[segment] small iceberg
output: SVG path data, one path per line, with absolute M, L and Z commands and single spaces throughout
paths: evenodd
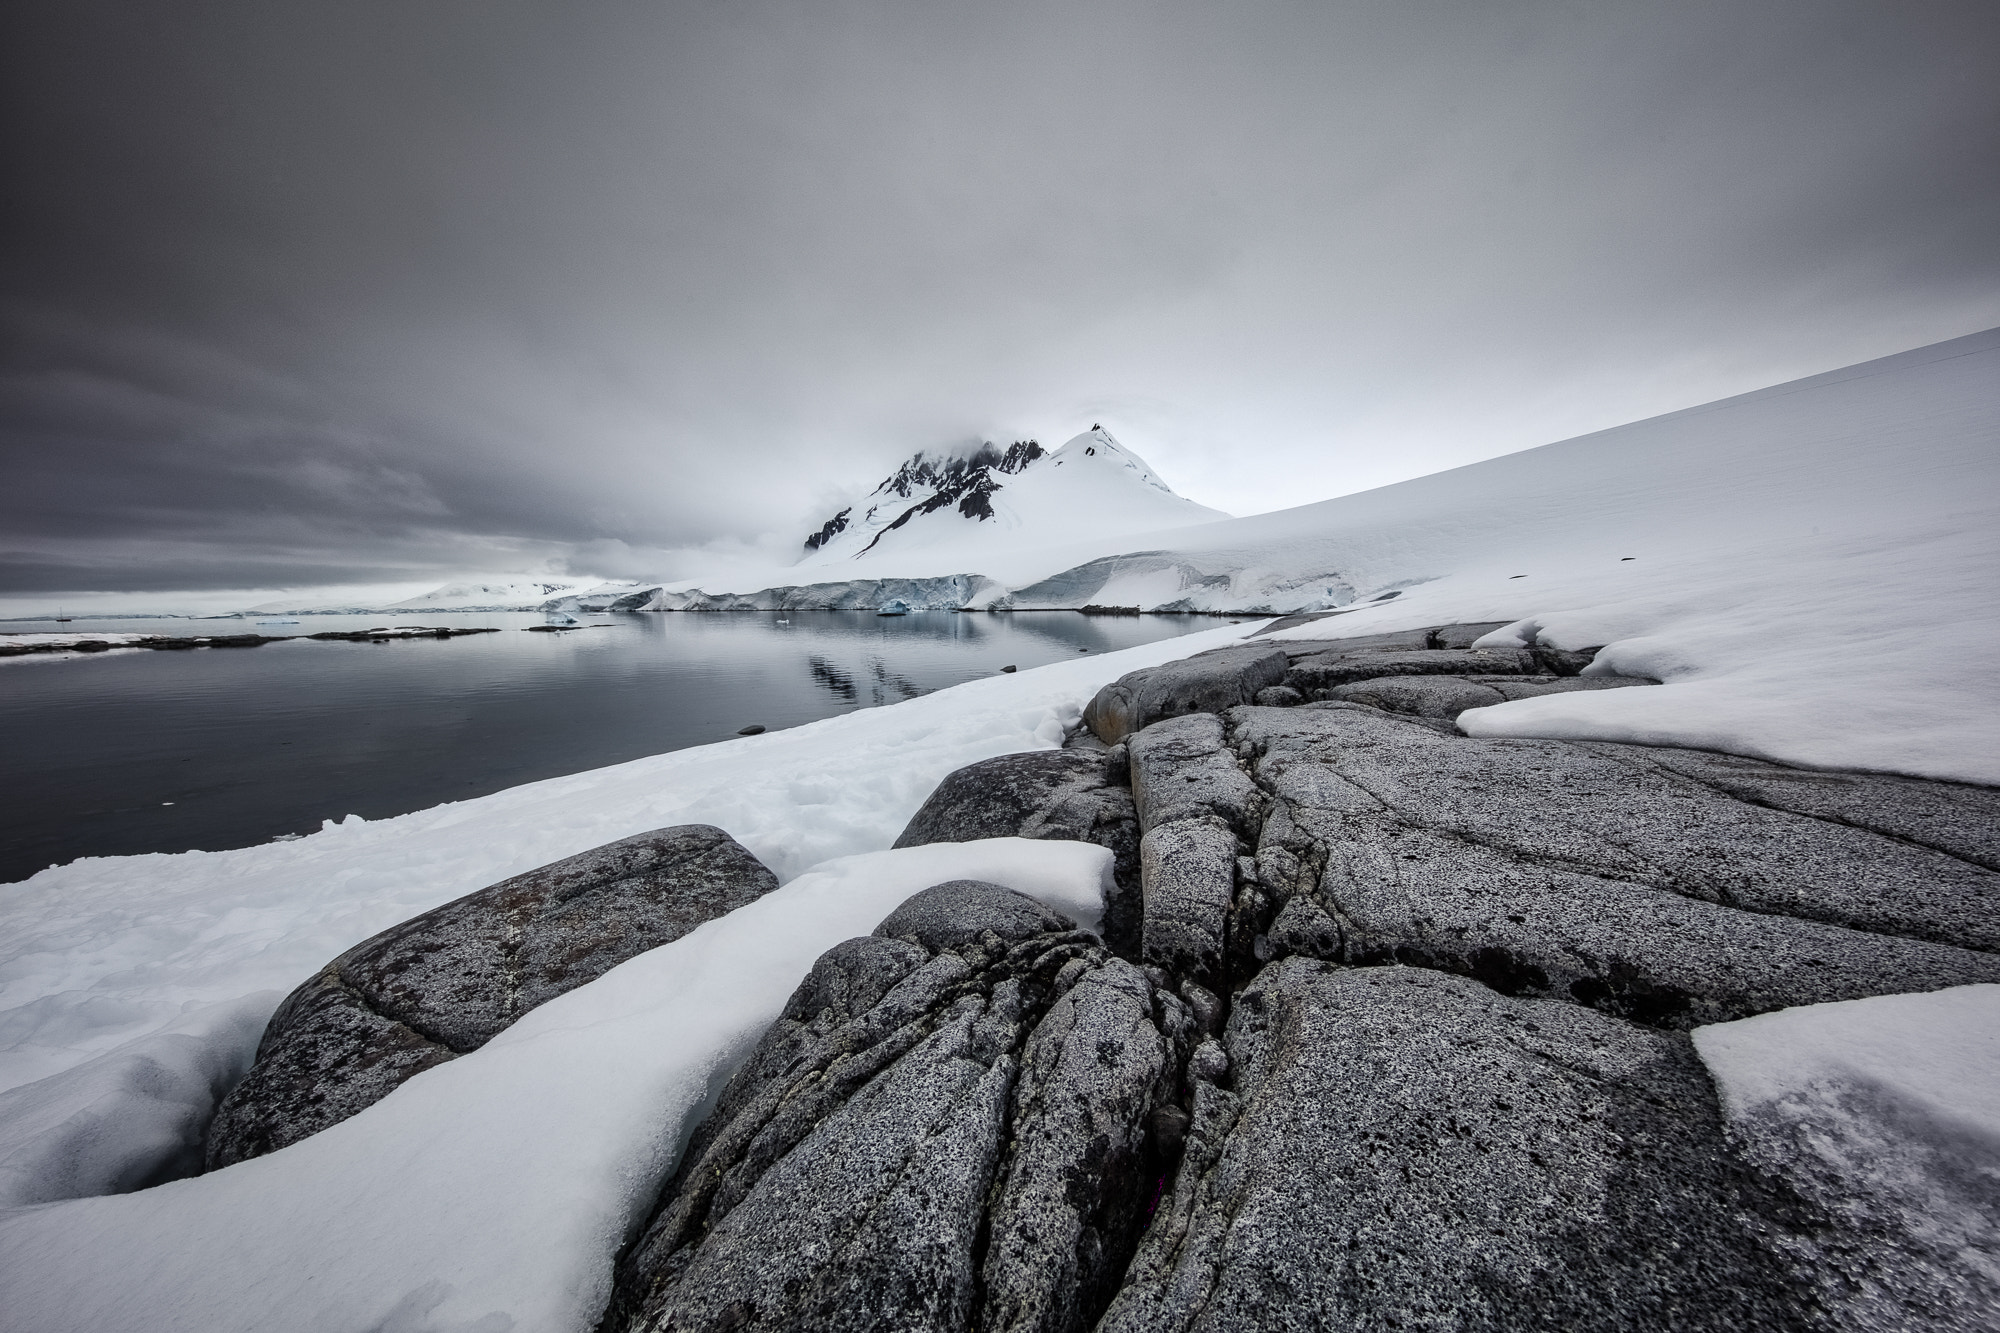
M 910 613 L 910 609 L 906 603 L 899 599 L 891 599 L 881 604 L 877 611 L 877 616 L 902 616 Z

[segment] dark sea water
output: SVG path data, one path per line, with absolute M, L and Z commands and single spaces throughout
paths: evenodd
M 525 632 L 541 615 L 428 613 L 387 617 L 307 616 L 286 627 L 243 621 L 0 622 L 0 632 L 295 635 L 403 624 L 500 626 L 500 633 L 377 644 L 295 640 L 249 648 L 0 658 L 0 883 L 83 856 L 230 848 L 316 830 L 323 819 L 388 817 L 533 781 L 724 739 L 751 723 L 778 729 L 930 692 L 1014 665 L 1024 668 L 1216 627 L 1213 618 L 1166 616 L 1100 618 L 1064 613 L 874 615 L 870 613 L 627 614 L 586 618 L 587 628 L 561 633 Z

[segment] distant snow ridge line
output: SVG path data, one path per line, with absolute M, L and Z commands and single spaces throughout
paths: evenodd
M 891 601 L 899 601 L 913 611 L 961 610 L 1004 593 L 1003 587 L 980 575 L 957 575 L 937 578 L 866 579 L 767 588 L 744 594 L 708 594 L 697 588 L 681 592 L 656 592 L 642 610 L 701 612 L 750 611 L 874 611 Z

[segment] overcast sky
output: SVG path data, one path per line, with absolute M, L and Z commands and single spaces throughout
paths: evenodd
M 1362 489 L 2000 324 L 2000 7 L 1990 0 L 1353 3 L 720 3 L 11 0 L 0 12 L 6 211 L 1 239 L 0 593 L 302 586 L 507 570 L 672 575 L 746 543 L 791 550 L 815 513 L 920 447 L 1033 436 L 1051 445 L 1101 420 L 1193 499 L 1246 514 Z

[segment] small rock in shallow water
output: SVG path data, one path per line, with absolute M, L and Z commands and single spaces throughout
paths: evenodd
M 1010 664 L 999 669 L 1003 673 L 1015 673 L 1017 669 L 1016 665 Z
M 766 731 L 766 727 L 761 724 L 753 724 L 740 728 L 737 734 L 740 736 L 748 736 L 760 734 Z

